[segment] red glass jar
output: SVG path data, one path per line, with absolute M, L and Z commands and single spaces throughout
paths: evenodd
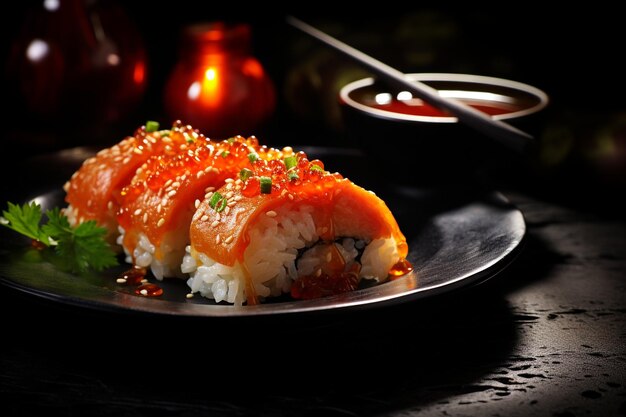
M 172 120 L 179 119 L 198 128 L 207 136 L 217 139 L 225 138 L 239 134 L 245 136 L 253 135 L 272 114 L 275 106 L 275 90 L 272 82 L 259 61 L 250 53 L 250 27 L 246 24 L 229 24 L 216 22 L 189 26 L 183 32 L 179 59 L 174 68 L 166 84 L 164 96 L 164 107 L 167 114 Z
M 7 71 L 9 84 L 23 118 L 35 127 L 58 133 L 62 141 L 70 140 L 65 135 L 73 135 L 85 143 L 111 124 L 124 120 L 140 103 L 146 88 L 146 56 L 143 42 L 138 31 L 120 4 L 113 0 L 46 0 L 30 8 L 18 36 L 13 40 Z

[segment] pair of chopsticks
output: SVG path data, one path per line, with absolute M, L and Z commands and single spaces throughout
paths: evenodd
M 400 71 L 336 39 L 308 24 L 292 16 L 288 16 L 287 21 L 290 25 L 298 29 L 351 58 L 368 69 L 379 77 L 395 87 L 400 87 L 409 91 L 421 99 L 438 108 L 446 110 L 458 118 L 458 120 L 492 138 L 511 149 L 520 153 L 524 152 L 533 140 L 532 136 L 502 121 L 493 119 L 488 115 L 465 104 L 458 100 L 440 96 L 437 90 L 421 82 L 407 79 L 406 75 Z

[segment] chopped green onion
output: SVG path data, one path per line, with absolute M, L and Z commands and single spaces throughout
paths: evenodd
M 150 120 L 146 122 L 145 127 L 146 132 L 150 133 L 153 132 L 157 131 L 159 128 L 159 123 L 156 121 L 152 121 Z
M 311 164 L 310 166 L 310 170 L 313 171 L 322 171 L 323 173 L 324 169 L 317 165 Z
M 225 158 L 230 155 L 230 151 L 224 151 L 219 155 L 222 156 L 224 158 Z
M 243 168 L 240 172 L 239 175 L 241 180 L 245 182 L 248 178 L 250 178 L 253 174 L 252 170 L 251 170 L 247 168 Z
M 297 172 L 293 171 L 291 171 L 287 173 L 289 181 L 293 181 L 299 179 Z
M 297 160 L 296 156 L 292 156 L 284 158 L 284 162 L 287 169 L 288 170 L 289 170 L 297 165 Z
M 232 138 L 228 138 L 227 141 L 229 144 L 233 144 L 234 143 L 236 139 L 235 137 L 230 137 Z
M 252 163 L 256 162 L 259 158 L 258 154 L 257 154 L 253 152 L 247 155 L 250 162 Z
M 226 198 L 222 198 L 215 209 L 218 213 L 223 211 L 226 208 L 227 204 L 227 200 Z
M 195 138 L 191 135 L 186 132 L 185 131 L 184 135 L 186 142 L 190 144 L 195 142 Z
M 272 180 L 270 177 L 266 177 L 262 176 L 261 178 L 260 176 L 260 187 L 261 193 L 266 194 L 270 194 L 271 192 L 272 184 Z
M 162 137 L 166 137 L 170 135 L 171 131 L 169 130 L 163 130 L 159 132 Z
M 215 209 L 218 202 L 223 199 L 223 196 L 218 192 L 214 192 L 209 201 L 209 206 L 214 209 Z

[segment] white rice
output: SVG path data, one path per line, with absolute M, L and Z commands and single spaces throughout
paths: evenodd
M 250 242 L 244 253 L 244 262 L 250 274 L 257 295 L 262 298 L 278 295 L 289 292 L 292 284 L 299 277 L 313 274 L 319 269 L 323 269 L 328 252 L 323 245 L 315 245 L 319 241 L 312 215 L 313 207 L 304 205 L 295 210 L 287 206 L 277 210 L 277 217 L 260 216 L 258 222 L 249 230 Z M 216 262 L 203 253 L 196 253 L 188 246 L 181 267 L 182 272 L 190 274 L 188 284 L 192 293 L 198 293 L 217 302 L 224 301 L 241 306 L 245 300 L 245 279 L 242 267 L 239 263 L 229 266 Z M 364 236 L 356 236 L 352 238 L 342 238 L 335 243 L 346 264 L 346 270 L 357 259 L 360 249 L 365 248 L 361 256 L 362 269 L 360 275 L 364 278 L 371 278 L 384 281 L 391 266 L 400 259 L 393 238 L 378 239 L 368 242 Z M 299 251 L 305 249 L 298 258 Z
M 125 230 L 120 226 L 118 228 L 120 235 L 117 239 L 117 243 L 122 246 L 126 256 L 126 262 L 133 263 L 134 258 L 134 265 L 145 268 L 150 268 L 154 276 L 159 280 L 163 280 L 164 277 L 174 277 L 183 278 L 184 276 L 180 269 L 181 261 L 185 253 L 185 248 L 189 240 L 188 233 L 169 233 L 164 236 L 163 240 L 158 252 L 161 257 L 156 257 L 157 249 L 155 246 L 145 234 L 139 233 L 138 243 L 132 253 L 123 245 Z

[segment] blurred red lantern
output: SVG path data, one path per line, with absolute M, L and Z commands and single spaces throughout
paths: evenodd
M 172 72 L 165 87 L 164 100 L 165 111 L 172 120 L 179 119 L 194 126 L 210 137 L 225 138 L 238 134 L 251 136 L 273 113 L 275 105 L 275 92 L 273 84 L 261 64 L 250 52 L 251 34 L 249 24 L 237 24 L 231 25 L 219 22 L 188 26 L 183 33 L 179 59 Z

